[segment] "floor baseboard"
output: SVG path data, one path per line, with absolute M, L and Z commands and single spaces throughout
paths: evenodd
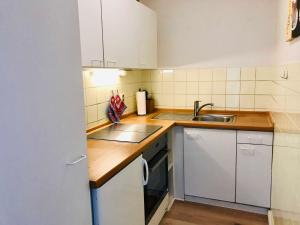
M 268 213 L 268 224 L 271 225 L 275 225 L 274 222 L 272 210 L 269 210 Z

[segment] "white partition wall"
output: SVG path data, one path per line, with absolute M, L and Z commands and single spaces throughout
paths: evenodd
M 89 186 L 87 167 L 85 131 L 84 124 L 83 98 L 78 17 L 78 9 L 76 1 L 62 1 L 58 0 L 40 1 L 29 0 L 25 1 L 4 0 L 0 1 L 0 101 L 1 105 L 0 110 L 0 221 L 0 225 L 92 225 Z M 65 164 L 80 160 L 77 164 L 67 165 Z

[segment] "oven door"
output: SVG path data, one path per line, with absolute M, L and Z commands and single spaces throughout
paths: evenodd
M 163 199 L 166 195 L 168 191 L 168 154 L 167 150 L 161 150 L 149 161 L 145 168 L 144 172 L 147 178 L 145 183 L 144 190 L 145 212 L 146 225 L 147 224 L 159 206 Z

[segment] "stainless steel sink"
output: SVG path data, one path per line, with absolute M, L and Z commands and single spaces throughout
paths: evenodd
M 198 121 L 215 122 L 220 122 L 229 123 L 234 121 L 236 116 L 234 115 L 230 115 L 214 114 L 203 114 L 193 118 L 193 121 Z

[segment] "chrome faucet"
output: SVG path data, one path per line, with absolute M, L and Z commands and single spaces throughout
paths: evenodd
M 200 101 L 194 101 L 194 117 L 197 117 L 202 108 L 206 107 L 207 106 L 215 106 L 213 105 L 215 104 L 211 103 L 204 104 L 200 106 Z

